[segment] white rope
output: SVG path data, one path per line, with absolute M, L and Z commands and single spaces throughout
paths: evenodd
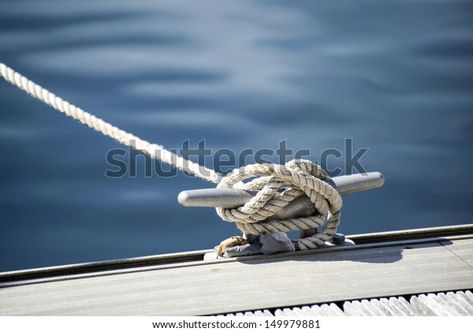
M 64 100 L 38 85 L 28 79 L 4 64 L 0 62 L 0 74 L 5 80 L 26 92 L 32 96 L 62 113 L 119 142 L 142 152 L 154 159 L 159 160 L 178 169 L 213 183 L 219 183 L 222 176 L 213 170 L 207 168 L 175 154 L 160 145 L 150 143 L 116 127 L 70 103 Z
M 338 191 L 326 182 L 329 178 L 325 171 L 318 165 L 308 160 L 292 160 L 285 165 L 269 164 L 253 164 L 235 170 L 221 180 L 217 188 L 231 188 L 236 187 L 247 190 L 259 191 L 251 200 L 241 207 L 231 209 L 221 208 L 216 209 L 219 216 L 226 221 L 234 222 L 239 229 L 245 233 L 257 235 L 263 233 L 287 232 L 295 230 L 313 230 L 318 228 L 319 232 L 309 237 L 297 240 L 298 248 L 302 250 L 324 247 L 327 241 L 331 240 L 337 229 L 339 223 L 342 200 Z M 318 212 L 311 216 L 302 218 L 294 218 L 283 220 L 271 220 L 272 216 L 285 207 L 296 198 L 304 194 L 308 196 Z M 256 178 L 242 185 L 241 181 L 250 178 Z
M 257 195 L 241 207 L 233 209 L 216 208 L 218 215 L 223 219 L 235 223 L 239 229 L 248 234 L 258 234 L 270 232 L 288 232 L 294 230 L 301 230 L 320 229 L 315 235 L 298 240 L 299 249 L 311 249 L 325 246 L 336 232 L 339 222 L 342 203 L 340 194 L 326 182 L 330 178 L 319 165 L 306 160 L 293 160 L 285 165 L 267 164 L 252 164 L 235 170 L 224 177 L 215 171 L 186 159 L 171 152 L 159 145 L 150 143 L 116 127 L 105 121 L 71 104 L 31 81 L 4 64 L 0 62 L 0 74 L 5 80 L 21 89 L 37 99 L 66 115 L 99 132 L 137 150 L 144 152 L 152 158 L 161 161 L 204 180 L 218 184 L 218 188 L 231 188 L 236 187 L 248 190 L 258 190 Z M 315 206 L 317 213 L 310 217 L 281 220 L 271 220 L 271 216 L 289 204 L 293 200 L 302 195 L 307 195 Z M 254 177 L 252 181 L 244 183 L 242 181 Z

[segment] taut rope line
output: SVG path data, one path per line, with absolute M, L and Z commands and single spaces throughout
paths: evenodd
M 105 135 L 114 139 L 123 144 L 145 153 L 154 159 L 159 160 L 187 173 L 216 184 L 220 188 L 231 188 L 236 187 L 248 190 L 258 190 L 257 195 L 244 205 L 240 207 L 231 209 L 221 208 L 216 209 L 219 216 L 226 221 L 234 222 L 239 229 L 248 234 L 255 234 L 281 232 L 288 232 L 292 230 L 306 230 L 319 228 L 320 232 L 311 236 L 297 240 L 298 249 L 311 249 L 325 246 L 336 232 L 339 222 L 342 203 L 340 194 L 325 181 L 331 179 L 320 166 L 308 160 L 293 160 L 284 165 L 270 164 L 253 164 L 234 170 L 225 177 L 214 171 L 175 154 L 160 145 L 150 143 L 130 133 L 126 132 L 64 100 L 33 82 L 0 62 L 0 74 L 5 80 L 58 111 Z M 271 220 L 271 216 L 289 204 L 293 200 L 302 195 L 307 195 L 315 206 L 317 212 L 312 216 L 301 218 L 294 218 L 283 220 Z M 250 178 L 254 179 L 244 184 L 242 181 Z
M 221 175 L 214 171 L 175 154 L 160 145 L 150 143 L 132 134 L 122 130 L 99 118 L 66 101 L 40 86 L 15 71 L 4 64 L 0 62 L 0 74 L 5 80 L 21 89 L 37 99 L 60 112 L 101 133 L 125 145 L 140 151 L 150 156 L 151 158 L 159 160 L 190 174 L 210 182 L 219 183 L 222 177 Z

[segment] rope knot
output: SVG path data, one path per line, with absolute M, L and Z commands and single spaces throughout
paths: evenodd
M 339 224 L 342 201 L 340 194 L 327 181 L 331 179 L 324 170 L 317 164 L 308 160 L 299 159 L 290 161 L 284 165 L 272 164 L 252 164 L 234 170 L 221 180 L 216 188 L 236 188 L 258 192 L 252 199 L 242 206 L 237 208 L 216 208 L 218 215 L 224 220 L 235 223 L 242 232 L 256 235 L 264 233 L 268 233 L 311 230 L 318 229 L 317 233 L 311 236 L 297 240 L 300 249 L 311 249 L 325 246 L 325 242 L 331 240 L 336 231 Z M 303 195 L 307 196 L 315 208 L 315 212 L 310 216 L 285 219 L 274 216 L 294 200 Z

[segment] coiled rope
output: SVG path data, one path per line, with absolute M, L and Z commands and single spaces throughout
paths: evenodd
M 287 232 L 295 230 L 313 230 L 323 226 L 322 230 L 316 234 L 296 241 L 299 249 L 312 249 L 325 246 L 325 242 L 331 240 L 337 229 L 339 222 L 342 203 L 341 197 L 337 190 L 325 181 L 330 179 L 326 173 L 319 165 L 307 160 L 292 160 L 284 165 L 272 164 L 252 164 L 233 171 L 221 180 L 217 188 L 232 188 L 236 186 L 241 189 L 258 191 L 256 195 L 244 205 L 233 209 L 217 208 L 217 213 L 222 219 L 233 222 L 243 233 L 256 235 L 264 233 Z M 317 212 L 312 216 L 300 218 L 294 218 L 283 220 L 268 220 L 295 199 L 304 194 L 308 196 L 315 207 Z M 250 178 L 254 179 L 241 185 L 241 181 Z
M 58 111 L 103 134 L 125 145 L 140 151 L 155 159 L 207 181 L 217 184 L 217 188 L 238 188 L 258 191 L 257 195 L 244 205 L 235 209 L 216 208 L 218 215 L 224 220 L 235 223 L 238 228 L 245 233 L 258 235 L 263 233 L 286 232 L 294 230 L 307 230 L 319 228 L 319 232 L 313 235 L 296 241 L 300 250 L 311 249 L 325 246 L 325 242 L 330 240 L 336 232 L 339 222 L 342 203 L 340 194 L 325 181 L 330 179 L 326 173 L 319 165 L 307 160 L 293 160 L 284 165 L 270 164 L 252 164 L 234 170 L 226 176 L 179 156 L 160 145 L 150 143 L 130 133 L 126 132 L 62 99 L 18 73 L 4 64 L 0 62 L 0 75 L 8 82 Z M 312 216 L 301 218 L 294 218 L 283 220 L 268 220 L 277 212 L 301 195 L 307 195 L 315 207 L 317 212 Z M 250 182 L 241 182 L 253 178 Z

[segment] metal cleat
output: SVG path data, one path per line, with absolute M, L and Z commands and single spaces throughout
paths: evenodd
M 258 193 L 253 191 L 238 189 L 228 189 L 210 188 L 182 191 L 178 196 L 178 201 L 182 206 L 191 207 L 211 207 L 236 208 L 243 205 Z M 337 190 L 342 195 L 346 195 L 378 188 L 382 187 L 384 183 L 384 177 L 382 173 L 378 172 L 363 173 L 333 177 L 327 182 Z M 306 217 L 313 215 L 316 212 L 313 204 L 307 196 L 303 195 L 295 199 L 284 208 L 270 218 L 273 219 L 282 219 Z M 250 243 L 244 248 L 234 249 L 229 251 L 230 256 L 238 256 L 245 255 L 246 252 L 257 252 L 261 250 L 260 237 L 256 235 L 244 234 L 245 239 Z M 331 242 L 334 245 L 342 245 L 346 242 L 344 234 L 336 233 Z M 303 238 L 314 234 L 318 231 L 314 229 L 300 232 L 300 237 Z

